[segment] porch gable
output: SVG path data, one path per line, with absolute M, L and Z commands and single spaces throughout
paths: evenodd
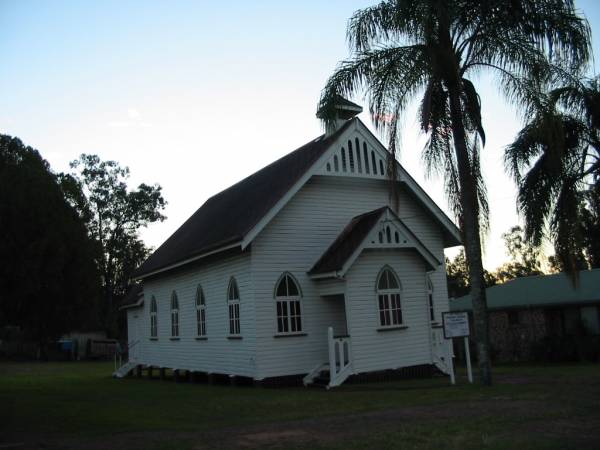
M 367 249 L 410 249 L 416 251 L 424 260 L 429 271 L 437 269 L 442 263 L 417 237 L 410 229 L 389 207 L 386 206 L 355 217 L 349 223 L 308 272 L 309 276 L 314 279 L 342 278 L 347 272 L 362 252 Z

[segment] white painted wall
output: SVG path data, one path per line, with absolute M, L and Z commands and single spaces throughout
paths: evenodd
M 425 282 L 425 267 L 422 259 L 416 252 L 407 250 L 368 250 L 363 252 L 347 274 L 347 290 L 346 299 L 350 322 L 349 331 L 351 336 L 354 370 L 359 373 L 431 363 L 430 326 L 428 303 Z M 375 284 L 379 273 L 386 264 L 393 269 L 402 285 L 401 302 L 403 322 L 407 329 L 390 329 L 380 332 L 379 312 Z
M 259 377 L 306 373 L 317 365 L 327 360 L 327 326 L 334 326 L 335 334 L 341 334 L 345 315 L 342 305 L 320 297 L 318 282 L 309 279 L 306 273 L 354 216 L 388 205 L 389 198 L 387 181 L 382 180 L 329 176 L 314 176 L 268 225 L 252 244 L 252 280 L 255 290 L 257 322 L 257 372 Z M 303 315 L 305 336 L 275 338 L 276 330 L 276 315 L 273 291 L 276 282 L 283 271 L 290 271 L 300 283 L 303 294 Z M 443 260 L 443 248 L 441 231 L 428 214 L 404 193 L 400 199 L 399 215 L 423 243 L 428 246 L 438 259 Z M 444 268 L 442 267 L 431 276 L 435 286 L 434 295 L 436 311 L 448 310 Z M 420 292 L 425 293 L 425 269 L 419 258 L 415 256 L 420 272 Z M 428 347 L 423 350 L 425 359 L 430 360 L 430 351 Z M 429 323 L 421 324 L 424 334 L 428 333 Z M 348 274 L 346 284 L 349 291 L 351 280 Z M 427 298 L 422 296 L 423 307 L 427 307 Z M 374 290 L 375 276 L 371 281 Z
M 156 366 L 253 377 L 255 373 L 255 316 L 253 295 L 250 283 L 250 254 L 245 254 L 216 262 L 203 267 L 190 269 L 144 282 L 144 303 L 142 322 L 140 362 Z M 227 300 L 227 289 L 231 275 L 235 277 L 240 291 L 241 339 L 228 339 L 229 331 Z M 195 301 L 196 289 L 199 283 L 203 286 L 206 302 L 206 319 L 207 339 L 200 340 L 196 339 L 196 318 Z M 171 293 L 176 290 L 179 302 L 180 339 L 176 340 L 171 339 L 170 307 Z M 149 312 L 152 296 L 156 297 L 158 308 L 158 340 L 150 339 L 150 320 Z
M 423 339 L 429 332 L 424 263 L 414 252 L 397 250 L 391 253 L 383 251 L 362 255 L 346 277 L 347 281 L 320 282 L 309 279 L 307 272 L 353 217 L 389 204 L 388 182 L 380 176 L 361 178 L 349 173 L 314 175 L 255 238 L 246 254 L 198 268 L 184 270 L 144 282 L 145 301 L 141 321 L 140 362 L 157 366 L 249 376 L 259 379 L 276 376 L 302 374 L 327 361 L 327 328 L 333 325 L 335 334 L 350 333 L 358 356 L 358 367 L 362 370 L 406 366 L 430 361 L 430 349 Z M 410 329 L 385 335 L 376 332 L 377 324 L 370 320 L 377 311 L 373 296 L 377 272 L 385 262 L 399 269 L 405 286 L 407 314 L 411 321 Z M 277 337 L 276 306 L 274 295 L 275 285 L 282 273 L 288 271 L 298 280 L 302 294 L 303 335 Z M 438 224 L 407 192 L 401 192 L 398 215 L 440 261 L 444 261 L 442 232 Z M 227 340 L 228 331 L 227 286 L 232 275 L 236 277 L 241 295 L 241 318 L 242 340 Z M 207 340 L 196 340 L 195 294 L 198 283 L 202 283 L 207 303 Z M 441 321 L 441 312 L 448 310 L 444 265 L 430 275 L 434 286 L 436 318 Z M 177 290 L 180 306 L 180 340 L 170 340 L 170 300 L 173 289 Z M 149 308 L 153 294 L 158 302 L 158 340 L 149 339 Z M 383 356 L 391 345 L 400 347 L 407 335 L 413 347 L 412 352 L 399 352 L 391 359 Z M 321 293 L 338 291 L 344 284 L 349 297 L 321 297 Z M 368 137 L 352 129 L 344 138 L 344 142 L 359 135 L 361 142 Z M 350 305 L 350 327 L 346 330 L 346 305 Z M 370 288 L 372 296 L 367 300 L 362 299 Z M 423 320 L 416 317 L 423 309 Z M 320 173 L 326 173 L 325 165 Z

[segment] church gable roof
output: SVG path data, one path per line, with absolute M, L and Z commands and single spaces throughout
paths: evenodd
M 389 153 L 357 117 L 345 121 L 337 131 L 330 135 L 322 135 L 209 199 L 144 262 L 134 275 L 138 279 L 151 276 L 226 250 L 245 250 L 254 239 L 313 175 L 346 176 L 388 180 L 385 162 Z M 460 245 L 460 233 L 452 222 L 410 176 L 397 161 L 399 180 L 441 227 L 445 247 Z
M 344 132 L 353 121 L 349 121 L 331 136 L 322 135 L 209 199 L 160 246 L 136 271 L 135 276 L 141 277 L 212 251 L 240 242 L 244 237 L 302 177 L 324 153 L 340 134 Z

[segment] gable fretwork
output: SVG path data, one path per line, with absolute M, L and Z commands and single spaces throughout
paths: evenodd
M 349 176 L 373 178 L 379 178 L 383 179 L 387 177 L 387 163 L 386 158 L 365 139 L 361 136 L 355 135 L 336 143 L 336 148 L 332 151 L 330 157 L 320 170 L 320 174 L 332 175 Z

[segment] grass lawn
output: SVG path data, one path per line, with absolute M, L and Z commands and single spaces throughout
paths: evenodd
M 266 389 L 207 385 L 131 378 L 122 380 L 111 379 L 111 363 L 0 363 L 0 448 L 7 443 L 24 443 L 20 448 L 149 448 L 153 449 L 254 448 L 319 449 L 411 448 L 501 449 L 508 448 L 600 448 L 600 365 L 508 366 L 495 368 L 496 384 L 491 388 L 469 385 L 462 378 L 454 388 L 443 378 L 349 385 L 330 391 L 300 388 Z

